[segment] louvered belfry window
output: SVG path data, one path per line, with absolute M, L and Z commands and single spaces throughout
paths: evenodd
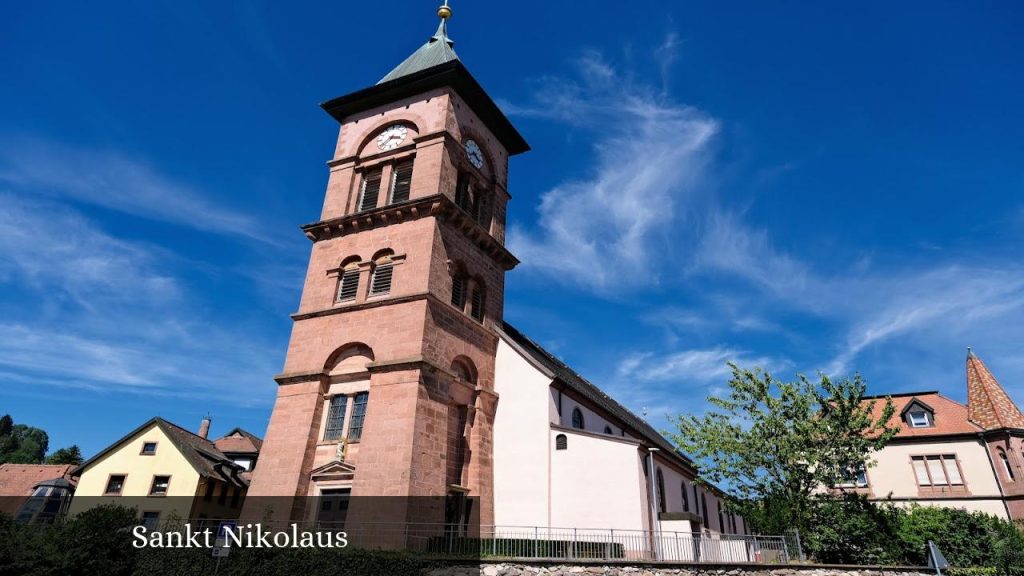
M 456 275 L 453 279 L 451 302 L 452 305 L 460 309 L 463 309 L 465 299 L 466 277 L 461 275 Z
M 409 199 L 410 195 L 413 162 L 407 161 L 396 165 L 393 170 L 392 180 L 391 203 L 403 202 Z
M 473 203 L 473 194 L 470 176 L 465 172 L 458 172 L 455 197 L 455 203 L 462 209 L 468 213 L 472 211 Z
M 389 293 L 391 287 L 393 272 L 393 264 L 389 262 L 378 264 L 374 269 L 371 281 L 370 295 L 380 295 Z
M 379 196 L 381 181 L 381 172 L 380 168 L 364 173 L 361 195 L 359 205 L 359 211 L 371 210 L 377 206 Z
M 471 293 L 470 314 L 473 318 L 479 321 L 482 321 L 484 316 L 483 301 L 484 300 L 482 287 L 474 286 Z
M 359 270 L 356 266 L 350 269 L 344 270 L 339 281 L 339 285 L 337 297 L 337 302 L 342 302 L 354 300 L 357 294 L 359 279 Z
M 324 439 L 327 441 L 339 440 L 341 437 L 347 404 L 347 396 L 341 395 L 331 396 Z
M 491 216 L 491 208 L 489 195 L 482 191 L 477 194 L 474 217 L 485 229 L 489 227 Z

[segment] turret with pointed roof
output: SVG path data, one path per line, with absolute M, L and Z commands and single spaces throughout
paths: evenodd
M 966 365 L 968 392 L 968 399 L 969 419 L 987 430 L 1007 428 L 1017 428 L 1024 429 L 1024 413 L 1017 407 L 1003 388 L 978 356 L 968 349 Z

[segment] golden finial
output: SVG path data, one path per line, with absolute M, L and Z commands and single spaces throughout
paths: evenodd
M 448 0 L 444 0 L 444 4 L 438 8 L 437 14 L 441 19 L 446 20 L 451 17 L 452 13 L 451 9 L 448 5 Z

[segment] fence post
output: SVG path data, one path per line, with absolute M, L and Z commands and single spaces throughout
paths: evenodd
M 572 540 L 570 544 L 569 557 L 571 558 L 575 558 L 576 554 L 577 529 L 577 528 L 573 527 L 573 533 Z
M 781 537 L 783 549 L 784 563 L 788 564 L 790 559 L 787 542 L 785 536 Z
M 606 559 L 611 559 L 613 554 L 613 549 L 615 540 L 614 529 L 610 529 L 610 536 L 608 546 L 606 546 L 606 553 L 605 555 Z

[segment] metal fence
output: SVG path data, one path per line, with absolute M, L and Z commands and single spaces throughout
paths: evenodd
M 784 536 L 772 536 L 632 530 L 497 526 L 456 526 L 440 524 L 309 523 L 271 522 L 260 522 L 265 531 L 290 531 L 295 523 L 300 529 L 327 532 L 345 531 L 349 547 L 372 549 L 399 549 L 447 556 L 504 559 L 596 560 L 663 562 L 786 564 L 790 561 L 790 549 Z M 193 529 L 216 528 L 221 521 L 213 519 L 191 521 Z

